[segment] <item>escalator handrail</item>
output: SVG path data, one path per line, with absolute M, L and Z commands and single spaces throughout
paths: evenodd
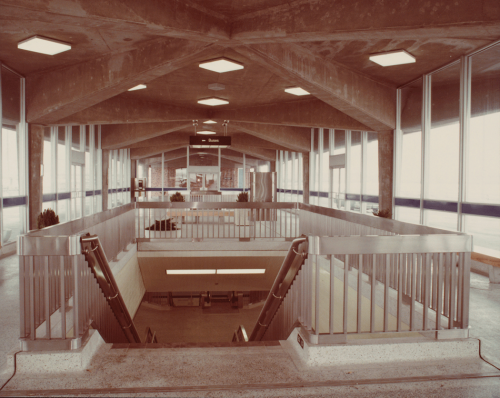
M 262 337 L 278 309 L 280 304 L 287 292 L 306 258 L 308 250 L 308 238 L 304 235 L 293 240 L 290 248 L 285 258 L 271 289 L 254 328 L 249 338 L 249 341 L 259 341 Z
M 89 234 L 82 235 L 80 239 L 82 247 L 82 252 L 92 271 L 116 318 L 129 342 L 132 343 L 141 343 L 141 339 L 139 335 L 122 297 L 110 267 L 98 236 Z M 100 268 L 96 267 L 96 261 Z

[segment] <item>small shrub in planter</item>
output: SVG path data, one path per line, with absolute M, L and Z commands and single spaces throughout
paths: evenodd
M 248 202 L 248 192 L 242 192 L 238 195 L 237 200 L 237 202 Z
M 180 192 L 176 192 L 176 193 L 170 196 L 170 201 L 173 202 L 185 202 L 185 200 L 181 193 Z
M 389 211 L 387 210 L 383 210 L 381 211 L 373 212 L 374 215 L 383 218 L 390 218 Z
M 145 230 L 154 231 L 171 231 L 178 230 L 177 223 L 172 221 L 171 219 L 168 219 L 164 220 L 155 220 L 155 223 L 150 226 L 151 227 L 145 228 Z
M 59 218 L 52 209 L 47 209 L 45 210 L 39 214 L 37 222 L 38 229 L 41 229 L 50 226 L 54 225 L 59 224 Z

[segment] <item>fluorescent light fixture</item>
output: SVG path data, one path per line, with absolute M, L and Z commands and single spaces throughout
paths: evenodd
M 285 89 L 285 92 L 298 96 L 310 95 L 310 93 L 299 87 L 291 87 L 293 88 L 289 88 Z
M 216 270 L 214 269 L 192 269 L 190 270 L 186 269 L 182 269 L 180 270 L 166 270 L 166 274 L 169 275 L 199 275 L 216 274 Z
M 216 133 L 217 132 L 206 130 L 201 130 L 203 131 L 198 131 L 197 134 L 206 135 L 215 135 Z
M 18 48 L 25 50 L 44 54 L 49 55 L 53 55 L 67 51 L 71 49 L 71 45 L 63 42 L 38 36 L 34 36 L 18 43 Z
M 209 121 L 204 121 L 203 124 L 215 124 L 218 122 L 211 120 L 207 120 Z
M 389 66 L 405 64 L 411 63 L 415 63 L 416 61 L 415 57 L 407 52 L 403 50 L 397 50 L 393 51 L 377 54 L 372 55 L 368 58 L 372 61 L 384 67 Z
M 264 274 L 266 270 L 264 269 L 217 269 L 217 274 Z
M 136 86 L 129 89 L 128 91 L 133 91 L 147 88 L 148 87 L 144 84 L 140 84 Z
M 245 67 L 241 64 L 226 58 L 220 58 L 214 60 L 203 62 L 199 64 L 199 67 L 208 70 L 220 73 L 230 72 L 231 71 L 240 70 Z
M 229 104 L 229 102 L 225 100 L 213 97 L 212 98 L 208 98 L 196 101 L 200 104 L 212 106 L 217 106 L 222 105 Z

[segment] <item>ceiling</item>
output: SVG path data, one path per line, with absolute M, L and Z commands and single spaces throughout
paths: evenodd
M 106 0 L 0 0 L 0 61 L 26 77 L 27 120 L 36 124 L 102 124 L 108 148 L 135 147 L 136 158 L 145 158 L 182 146 L 182 135 L 192 134 L 192 120 L 215 119 L 219 133 L 222 120 L 230 120 L 228 133 L 237 136 L 240 144 L 232 149 L 263 160 L 273 160 L 272 153 L 279 148 L 307 153 L 311 126 L 382 132 L 395 127 L 396 88 L 500 38 L 500 3 L 488 0 L 444 2 L 437 0 L 387 0 L 383 2 L 339 0 Z M 38 35 L 70 43 L 72 50 L 53 56 L 18 50 L 17 43 L 34 35 Z M 384 68 L 368 60 L 370 54 L 402 48 L 416 57 L 417 63 Z M 222 56 L 244 64 L 244 70 L 220 74 L 198 68 L 200 62 Z M 225 98 L 230 105 L 209 108 L 196 101 L 210 96 Z M 285 93 L 284 88 L 298 86 L 310 92 L 310 96 L 298 97 Z M 147 89 L 130 92 L 126 90 L 140 83 L 147 83 Z M 210 83 L 224 84 L 225 90 L 214 91 L 207 88 Z M 485 71 L 498 70 L 498 62 L 493 59 Z M 163 137 L 160 145 L 152 139 Z

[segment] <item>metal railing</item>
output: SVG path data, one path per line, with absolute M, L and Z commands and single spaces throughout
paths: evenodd
M 309 237 L 308 258 L 285 295 L 276 314 L 267 327 L 262 339 L 267 340 L 286 339 L 294 327 L 300 326 L 304 337 L 314 344 L 346 342 L 350 334 L 379 334 L 394 337 L 394 333 L 410 333 L 411 337 L 456 338 L 468 337 L 469 313 L 469 292 L 471 236 L 459 234 L 440 234 L 423 236 L 369 236 Z M 356 270 L 350 267 L 356 263 Z
M 21 335 L 23 349 L 44 349 L 50 339 L 52 349 L 77 348 L 92 322 L 107 336 L 119 334 L 128 324 L 117 321 L 82 254 L 77 234 L 86 231 L 103 234 L 103 250 L 107 244 L 114 257 L 135 239 L 283 239 L 292 240 L 301 235 L 309 235 L 308 260 L 295 270 L 294 278 L 286 276 L 287 284 L 280 283 L 272 289 L 274 299 L 266 307 L 258 329 L 259 339 L 286 339 L 292 327 L 300 326 L 305 337 L 312 343 L 345 342 L 350 334 L 379 333 L 413 333 L 412 336 L 463 337 L 467 335 L 468 326 L 471 237 L 464 234 L 365 215 L 308 205 L 292 203 L 276 203 L 138 202 L 124 207 L 21 236 L 18 242 L 20 267 Z M 167 224 L 179 223 L 180 230 L 167 230 Z
M 303 264 L 307 253 L 308 241 L 307 237 L 302 237 L 294 240 L 285 258 L 261 311 L 258 319 L 249 339 L 251 341 L 258 341 L 262 339 L 276 314 L 285 296 L 289 290 L 292 284 Z
M 126 306 L 109 265 L 98 236 L 88 234 L 81 237 L 82 252 L 88 265 L 98 284 L 101 291 L 104 296 L 121 328 L 122 333 L 126 338 L 127 342 L 132 343 L 141 343 L 141 340 Z M 118 342 L 117 339 L 121 341 L 121 335 L 115 335 L 107 339 L 103 336 L 106 342 Z M 91 306 L 88 310 L 92 315 L 93 311 L 93 305 L 92 300 L 86 304 Z
M 20 338 L 22 350 L 27 351 L 75 349 L 80 347 L 92 324 L 99 329 L 102 337 L 108 341 L 112 338 L 114 342 L 126 342 L 123 332 L 96 281 L 82 254 L 79 236 L 48 237 L 42 236 L 20 236 L 18 242 L 18 249 L 20 269 Z
M 224 202 L 216 203 L 194 202 L 136 202 L 136 236 L 140 239 L 221 239 L 237 238 L 242 239 L 279 238 L 292 239 L 299 235 L 299 212 L 296 203 L 251 203 Z

